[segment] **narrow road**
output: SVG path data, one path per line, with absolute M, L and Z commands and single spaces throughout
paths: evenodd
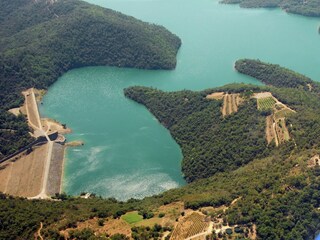
M 49 140 L 48 145 L 47 158 L 46 158 L 44 174 L 43 178 L 43 182 L 41 191 L 39 195 L 37 195 L 41 198 L 47 198 L 46 192 L 48 179 L 49 171 L 51 160 L 52 154 L 53 142 Z

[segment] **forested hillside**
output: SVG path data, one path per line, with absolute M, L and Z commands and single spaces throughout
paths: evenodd
M 166 93 L 161 91 L 144 87 L 133 87 L 125 90 L 125 95 L 129 98 L 134 100 L 144 105 L 158 118 L 161 123 L 169 129 L 176 142 L 181 146 L 183 154 L 182 168 L 186 181 L 191 182 L 200 178 L 205 178 L 211 176 L 217 172 L 229 170 L 243 165 L 256 158 L 266 155 L 269 149 L 264 138 L 265 118 L 257 109 L 256 104 L 254 100 L 245 100 L 248 102 L 240 107 L 238 113 L 227 117 L 223 118 L 220 110 L 222 103 L 221 101 L 213 101 L 205 98 L 206 92 L 199 93 L 187 91 Z M 226 87 L 219 90 L 227 92 L 231 90 Z
M 311 80 L 311 79 L 303 75 L 275 64 L 266 63 L 259 60 L 247 59 L 242 59 L 235 62 L 235 69 L 239 72 L 250 76 L 255 78 L 268 85 L 271 85 L 277 87 L 298 88 L 313 92 L 320 92 L 320 84 Z
M 222 0 L 223 3 L 234 4 L 240 4 L 241 7 L 248 8 L 261 8 L 259 7 L 268 8 L 272 8 L 279 7 L 286 11 L 290 13 L 298 14 L 306 16 L 315 17 L 319 17 L 320 15 L 320 2 L 317 0 L 310 0 L 306 1 L 298 0 Z
M 65 72 L 73 68 L 85 66 L 102 65 L 151 69 L 174 69 L 176 64 L 176 54 L 181 44 L 180 39 L 161 26 L 145 23 L 136 19 L 111 10 L 96 6 L 77 0 L 40 1 L 24 0 L 14 0 L 10 1 L 0 0 L 0 7 L 0 129 L 9 129 L 13 131 L 0 131 L 0 157 L 13 152 L 30 140 L 27 133 L 28 129 L 22 118 L 15 118 L 6 112 L 9 108 L 16 107 L 22 103 L 21 91 L 27 88 L 33 87 L 45 89 Z

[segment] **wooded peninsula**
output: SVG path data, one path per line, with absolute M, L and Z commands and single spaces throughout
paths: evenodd
M 316 0 L 300 1 L 302 0 L 223 0 L 220 2 L 230 4 L 239 4 L 241 8 L 242 7 L 247 8 L 276 8 L 278 7 L 289 13 L 297 14 L 312 17 L 319 17 L 320 15 L 320 2 Z

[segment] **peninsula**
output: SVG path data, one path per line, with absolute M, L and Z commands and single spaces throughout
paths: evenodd
M 319 1 L 315 0 L 302 1 L 298 0 L 262 0 L 264 1 L 258 0 L 223 0 L 220 2 L 230 4 L 240 4 L 240 7 L 249 8 L 276 8 L 278 7 L 290 13 L 302 15 L 312 17 L 319 17 L 320 15 L 320 5 Z

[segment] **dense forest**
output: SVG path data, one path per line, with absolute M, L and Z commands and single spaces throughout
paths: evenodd
M 198 93 L 187 91 L 166 93 L 161 91 L 144 87 L 133 87 L 125 90 L 125 95 L 130 98 L 144 105 L 158 118 L 161 123 L 169 129 L 176 142 L 181 146 L 183 154 L 182 168 L 186 181 L 191 182 L 200 178 L 206 178 L 216 173 L 241 166 L 258 157 L 264 156 L 268 153 L 269 149 L 264 138 L 265 118 L 262 113 L 258 111 L 254 100 L 247 100 L 249 103 L 241 105 L 238 113 L 224 118 L 223 118 L 220 109 L 223 101 L 213 101 L 205 98 L 205 93 Z M 219 89 L 228 93 L 228 87 Z
M 222 0 L 221 2 L 229 4 L 240 4 L 241 7 L 248 8 L 272 8 L 279 7 L 286 11 L 290 13 L 298 14 L 306 16 L 315 17 L 319 17 L 320 15 L 320 2 L 317 0 L 310 0 L 306 1 L 300 0 Z
M 0 129 L 9 129 L 13 131 L 0 131 L 0 157 L 12 153 L 30 140 L 27 127 L 23 118 L 16 118 L 5 112 L 10 108 L 19 106 L 22 102 L 21 91 L 31 87 L 45 89 L 65 72 L 71 69 L 84 66 L 103 65 L 152 69 L 174 69 L 176 64 L 176 54 L 181 44 L 180 39 L 161 26 L 145 23 L 136 19 L 111 10 L 96 6 L 77 0 L 42 1 L 22 0 L 14 0 L 10 1 L 0 0 L 0 7 Z
M 250 76 L 255 78 L 268 85 L 271 85 L 277 87 L 295 88 L 299 88 L 310 91 L 315 92 L 320 92 L 320 84 L 311 80 L 311 79 L 301 74 L 295 72 L 289 69 L 287 69 L 275 64 L 266 63 L 259 60 L 247 59 L 242 59 L 235 62 L 235 69 L 239 72 Z

